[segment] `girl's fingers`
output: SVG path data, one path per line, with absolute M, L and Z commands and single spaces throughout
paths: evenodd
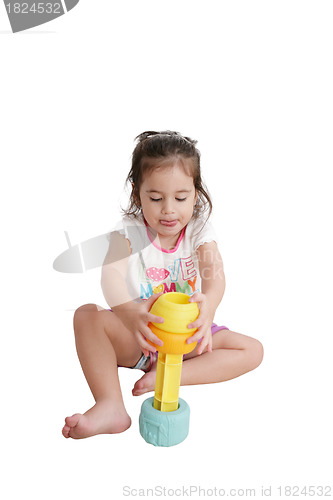
M 187 338 L 186 343 L 189 344 L 195 342 L 199 340 L 203 337 L 203 334 L 200 328 L 199 328 L 191 337 Z
M 136 337 L 139 345 L 142 351 L 145 353 L 145 351 L 155 352 L 157 349 L 148 342 L 145 337 L 141 332 L 137 332 Z
M 187 327 L 188 328 L 190 329 L 195 328 L 199 328 L 202 324 L 201 320 L 200 319 L 199 317 L 197 320 L 192 323 L 188 324 Z
M 203 294 L 199 292 L 196 292 L 190 297 L 189 302 L 202 302 L 203 298 L 204 300 L 204 296 Z
M 212 353 L 212 339 L 211 332 L 210 330 L 206 330 L 202 328 L 199 328 L 195 334 L 188 338 L 187 337 L 186 343 L 189 344 L 196 342 L 202 339 L 200 343 L 197 348 L 198 355 L 199 354 L 201 354 L 206 347 L 208 345 L 207 350 Z
M 200 344 L 197 350 L 198 355 L 201 355 L 203 351 L 206 346 L 206 345 L 203 346 Z
M 208 334 L 208 338 L 203 338 L 201 342 L 198 347 L 197 351 L 199 355 L 202 354 L 202 353 L 207 346 L 207 352 L 212 352 L 212 336 Z
M 146 327 L 144 327 L 141 332 L 146 338 L 155 344 L 162 346 L 163 345 L 163 341 L 156 336 L 151 330 L 148 326 Z
M 198 347 L 197 351 L 199 355 L 203 352 L 208 343 L 208 339 L 204 339 L 204 337 Z
M 187 338 L 186 341 L 187 344 L 190 344 L 198 341 L 201 337 L 192 336 L 192 337 Z
M 163 294 L 163 292 L 161 292 L 157 294 L 154 294 L 148 298 L 148 299 L 144 301 L 144 304 L 148 312 L 150 310 L 153 304 L 159 297 L 159 296 Z
M 148 313 L 147 319 L 148 317 L 148 322 L 155 323 L 164 323 L 164 318 L 157 316 L 154 315 L 150 313 Z
M 198 305 L 200 313 L 199 314 L 198 318 L 193 322 L 187 325 L 188 328 L 198 328 L 202 325 L 203 319 L 204 318 L 200 317 L 202 314 L 202 305 L 205 303 L 206 297 L 204 294 L 197 292 L 190 297 L 189 302 L 196 302 Z

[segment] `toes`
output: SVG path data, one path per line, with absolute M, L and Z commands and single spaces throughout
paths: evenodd
M 66 425 L 65 425 L 62 430 L 62 433 L 65 438 L 69 438 L 70 427 Z
M 152 380 L 151 374 L 145 374 L 144 376 L 135 383 L 132 392 L 133 396 L 138 396 L 150 391 L 154 389 L 150 387 L 151 385 Z
M 89 437 L 98 434 L 109 434 L 122 432 L 129 428 L 131 424 L 131 420 L 125 410 L 123 404 L 119 406 L 115 405 L 112 401 L 110 402 L 98 403 L 84 414 L 75 414 L 65 419 L 65 424 L 62 430 L 62 434 L 66 438 L 80 439 Z
M 70 417 L 66 417 L 65 420 L 65 424 L 66 422 L 67 426 L 71 428 L 76 426 L 78 424 L 79 420 L 82 415 L 80 414 L 75 414 Z
M 134 396 L 141 395 L 139 394 L 140 392 L 140 387 L 139 389 L 137 384 L 136 383 L 132 390 L 132 395 Z
M 138 380 L 134 386 L 134 389 L 135 395 L 140 395 L 154 390 L 155 386 L 156 376 L 156 369 L 153 369 L 148 372 L 141 378 Z
M 143 377 L 137 381 L 134 385 L 132 392 L 133 395 L 139 395 L 141 392 L 144 386 L 144 384 Z
M 65 438 L 67 438 L 72 437 L 70 433 L 77 425 L 82 415 L 80 414 L 75 414 L 73 415 L 65 418 L 65 424 L 62 430 L 62 433 Z

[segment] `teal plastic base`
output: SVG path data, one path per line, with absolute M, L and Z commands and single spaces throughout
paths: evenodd
M 187 437 L 189 430 L 189 425 L 190 409 L 188 404 L 183 400 L 179 398 L 179 406 L 177 410 L 170 412 L 163 412 L 155 409 L 153 406 L 154 397 L 146 399 L 142 405 L 139 420 L 139 425 L 140 433 L 147 443 L 157 446 L 169 447 L 180 443 Z

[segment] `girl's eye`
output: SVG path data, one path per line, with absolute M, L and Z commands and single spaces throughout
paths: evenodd
M 151 198 L 153 197 L 149 198 L 152 200 L 150 201 L 157 202 L 158 202 L 162 200 L 162 198 Z M 182 202 L 186 201 L 187 198 L 186 197 L 184 198 L 176 198 L 177 201 Z

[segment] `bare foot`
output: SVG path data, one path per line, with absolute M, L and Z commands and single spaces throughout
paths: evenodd
M 135 384 L 132 391 L 133 396 L 138 396 L 151 391 L 154 391 L 155 387 L 156 375 L 157 363 L 155 363 L 150 371 L 144 374 Z
M 65 418 L 65 424 L 62 430 L 62 433 L 65 438 L 70 438 L 79 439 L 89 437 L 98 434 L 118 433 L 123 432 L 129 428 L 131 424 L 131 420 L 129 416 L 126 412 L 123 406 L 119 406 L 112 401 L 102 401 L 97 403 L 89 410 L 84 414 L 74 414 L 73 416 Z

